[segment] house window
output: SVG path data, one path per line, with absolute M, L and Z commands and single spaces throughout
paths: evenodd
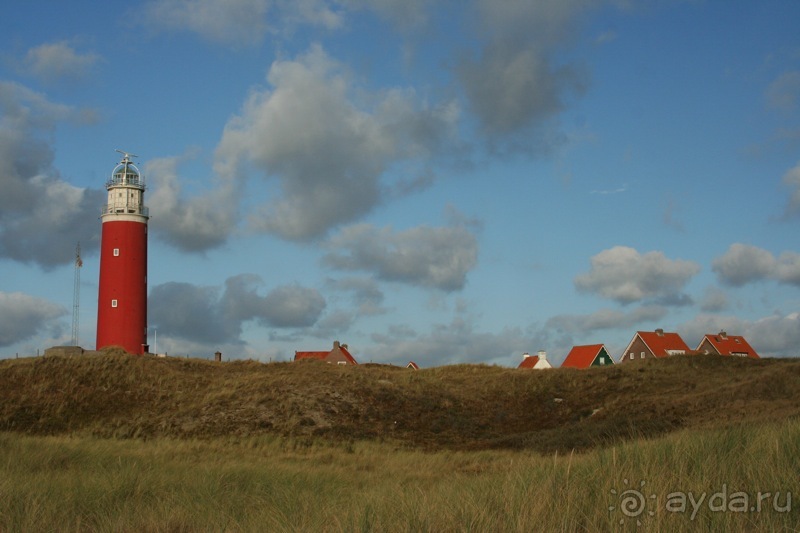
M 645 352 L 641 352 L 640 357 L 641 358 L 645 358 Z
M 112 299 L 111 302 L 111 304 L 112 308 L 116 308 L 118 305 L 118 301 L 116 299 Z
M 340 365 L 347 365 L 347 362 L 345 361 L 338 361 L 337 364 Z
M 632 351 L 630 354 L 630 359 L 633 360 L 634 358 L 634 354 Z
M 114 248 L 113 251 L 113 256 L 117 257 L 118 255 L 119 257 L 119 248 Z
M 604 366 L 606 362 L 604 358 L 601 357 L 599 360 L 599 364 L 602 366 L 603 364 Z

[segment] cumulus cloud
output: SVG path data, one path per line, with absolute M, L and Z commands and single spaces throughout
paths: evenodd
M 381 361 L 396 364 L 405 364 L 411 359 L 423 367 L 471 363 L 503 364 L 513 366 L 518 365 L 523 352 L 531 353 L 552 345 L 553 341 L 542 331 L 527 331 L 520 328 L 504 328 L 501 332 L 493 333 L 477 331 L 474 322 L 467 317 L 457 316 L 450 323 L 433 325 L 427 333 L 419 333 L 406 326 L 400 325 L 389 326 L 384 333 L 376 333 L 371 336 L 372 346 L 368 348 L 369 353 L 379 354 Z
M 795 312 L 787 314 L 778 313 L 755 320 L 748 320 L 732 316 L 706 315 L 699 315 L 689 322 L 678 327 L 678 331 L 691 347 L 696 347 L 705 334 L 714 334 L 724 329 L 728 334 L 744 336 L 754 349 L 763 357 L 779 357 L 783 356 L 794 357 L 800 357 L 800 313 Z
M 67 314 L 67 310 L 60 306 L 46 300 L 17 292 L 9 293 L 0 291 L 0 346 L 4 347 L 29 339 L 42 332 L 49 331 L 52 336 L 59 336 L 61 327 L 57 320 Z
M 260 171 L 267 178 L 278 178 L 283 195 L 262 206 L 249 221 L 254 229 L 271 233 L 288 240 L 308 241 L 325 235 L 330 228 L 355 220 L 369 212 L 382 200 L 381 176 L 391 163 L 408 158 L 424 158 L 449 135 L 457 118 L 457 108 L 451 105 L 434 108 L 418 107 L 412 91 L 392 90 L 366 97 L 361 90 L 363 105 L 358 105 L 344 69 L 318 46 L 313 46 L 309 52 L 295 61 L 277 61 L 270 68 L 267 78 L 272 90 L 254 90 L 239 115 L 228 121 L 216 152 L 216 172 L 227 179 L 242 178 L 251 168 Z
M 327 247 L 331 250 L 323 259 L 324 264 L 332 268 L 350 271 L 367 271 L 380 280 L 406 283 L 419 286 L 436 288 L 448 292 L 462 289 L 466 283 L 466 276 L 477 263 L 478 244 L 475 235 L 463 226 L 437 227 L 421 226 L 396 233 L 390 228 L 377 228 L 368 224 L 358 224 L 344 228 L 327 242 Z
M 587 85 L 586 76 L 582 68 L 575 64 L 560 63 L 556 58 L 559 47 L 564 45 L 578 17 L 589 7 L 600 2 L 573 0 L 558 2 L 532 2 L 520 0 L 497 2 L 490 0 L 477 0 L 474 5 L 476 22 L 483 45 L 478 55 L 465 55 L 457 66 L 456 73 L 472 109 L 478 118 L 484 132 L 491 138 L 501 137 L 541 125 L 564 108 L 570 96 L 583 94 Z M 541 150 L 547 146 L 532 147 Z
M 663 303 L 676 303 L 685 304 L 686 297 L 679 293 L 689 280 L 700 271 L 700 265 L 690 261 L 668 259 L 662 252 L 654 251 L 641 254 L 631 247 L 616 246 L 592 257 L 590 271 L 575 278 L 574 283 L 578 290 L 597 294 L 624 304 L 649 299 L 657 299 Z
M 29 50 L 24 59 L 24 65 L 28 72 L 41 79 L 47 81 L 70 79 L 79 79 L 85 77 L 91 69 L 100 59 L 99 55 L 92 53 L 78 53 L 71 44 L 65 41 L 54 43 L 48 43 L 40 45 Z
M 783 182 L 790 190 L 790 196 L 785 209 L 785 215 L 787 218 L 800 216 L 800 162 L 796 166 L 786 172 L 783 177 Z
M 651 305 L 637 308 L 629 312 L 624 312 L 619 310 L 605 309 L 586 315 L 560 315 L 552 317 L 547 321 L 546 326 L 567 333 L 581 337 L 585 334 L 600 330 L 627 328 L 633 327 L 640 323 L 660 320 L 667 315 L 667 310 L 664 306 Z
M 170 282 L 152 288 L 149 299 L 150 321 L 164 334 L 198 342 L 241 343 L 242 326 L 246 321 L 254 320 L 264 327 L 277 328 L 295 328 L 311 326 L 318 320 L 327 303 L 317 290 L 294 285 L 276 287 L 263 297 L 257 293 L 262 280 L 255 274 L 243 274 L 226 279 L 224 288 L 198 286 L 182 282 Z
M 786 284 L 800 286 L 800 254 L 787 251 L 776 257 L 769 251 L 750 245 L 734 243 L 729 248 L 722 256 L 715 259 L 712 264 L 712 269 L 716 274 L 720 281 L 728 285 L 739 287 L 749 283 L 765 280 L 773 280 Z
M 239 195 L 238 184 L 234 181 L 219 182 L 216 188 L 197 196 L 187 197 L 181 192 L 181 182 L 186 180 L 182 179 L 178 171 L 179 165 L 190 156 L 183 156 L 150 160 L 145 167 L 147 177 L 150 187 L 147 203 L 153 215 L 150 224 L 154 234 L 183 251 L 200 252 L 222 245 L 236 228 Z
M 58 123 L 66 121 L 81 123 L 87 118 L 84 111 L 49 101 L 43 96 L 15 83 L 0 82 L 0 188 L 4 191 L 0 198 L 0 256 L 27 263 L 35 263 L 45 268 L 70 263 L 74 258 L 75 243 L 80 241 L 85 252 L 97 248 L 100 227 L 96 220 L 104 200 L 100 190 L 79 189 L 62 180 L 58 172 L 53 166 L 54 154 L 48 138 Z

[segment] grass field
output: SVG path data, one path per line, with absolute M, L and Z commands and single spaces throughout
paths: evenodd
M 750 360 L 700 356 L 641 362 L 587 370 L 561 369 L 539 372 L 475 365 L 433 368 L 420 371 L 373 365 L 346 368 L 318 363 L 213 362 L 106 355 L 83 357 L 47 357 L 0 361 L 0 531 L 526 531 L 800 531 L 800 457 L 800 361 L 794 359 Z
M 396 448 L 389 443 L 360 442 L 347 445 L 268 437 L 202 440 L 126 440 L 91 437 L 0 435 L 0 531 L 478 531 L 797 531 L 800 526 L 800 494 L 800 421 L 764 426 L 747 426 L 711 431 L 681 431 L 659 439 L 636 441 L 579 454 L 551 455 L 508 450 L 427 452 Z M 685 494 L 685 510 L 680 510 L 681 494 Z

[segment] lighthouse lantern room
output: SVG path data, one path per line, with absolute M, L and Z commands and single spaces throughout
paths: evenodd
M 149 214 L 148 208 L 144 204 L 145 178 L 131 160 L 135 155 L 117 150 L 124 156 L 114 169 L 106 185 L 108 200 L 101 213 L 101 245 L 96 346 L 98 350 L 110 346 L 120 346 L 130 353 L 140 355 L 148 352 L 147 335 L 147 233 Z

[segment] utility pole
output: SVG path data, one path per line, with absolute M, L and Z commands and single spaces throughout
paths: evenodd
M 72 323 L 72 336 L 71 343 L 74 347 L 79 345 L 79 318 L 80 296 L 80 269 L 83 265 L 80 253 L 80 243 L 78 242 L 76 246 L 74 266 L 73 308 Z

